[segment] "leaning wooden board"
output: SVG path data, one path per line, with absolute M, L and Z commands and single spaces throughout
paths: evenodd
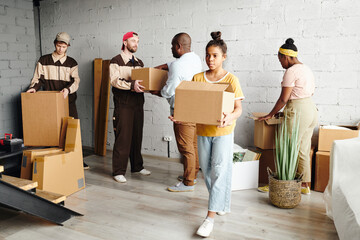
M 110 60 L 103 60 L 102 65 L 102 74 L 101 87 L 98 111 L 97 126 L 97 130 L 96 128 L 97 133 L 95 133 L 96 138 L 96 142 L 95 153 L 98 155 L 105 156 L 106 154 L 107 133 L 108 123 L 109 102 L 110 96 L 110 81 L 109 70 Z
M 99 111 L 100 97 L 101 92 L 102 72 L 102 62 L 103 62 L 102 58 L 98 58 L 94 59 L 94 146 L 95 152 L 97 155 L 99 133 L 98 126 Z

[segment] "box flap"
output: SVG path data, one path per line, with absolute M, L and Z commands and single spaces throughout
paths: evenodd
M 257 119 L 266 115 L 267 115 L 267 113 L 259 112 L 253 112 L 251 117 L 249 117 L 255 120 L 257 120 Z
M 214 84 L 203 82 L 184 81 L 182 81 L 177 88 L 179 90 L 187 90 L 206 91 L 211 91 L 218 92 L 229 91 L 229 85 L 231 84 L 220 83 L 222 84 Z M 230 93 L 231 92 L 233 92 L 231 87 Z
M 275 117 L 271 118 L 264 121 L 269 125 L 271 125 L 280 124 L 282 122 L 282 118 L 273 118 Z
M 317 155 L 330 156 L 330 152 L 326 151 L 317 151 L 316 154 Z
M 283 118 L 281 117 L 276 117 L 274 116 L 271 118 L 264 121 L 269 125 L 281 124 L 279 123 L 281 123 Z M 258 118 L 262 117 L 267 115 L 269 113 L 257 112 L 253 112 L 252 114 L 253 116 L 249 118 L 255 119 L 253 120 L 258 120 Z

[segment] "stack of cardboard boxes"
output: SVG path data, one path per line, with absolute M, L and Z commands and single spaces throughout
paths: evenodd
M 324 192 L 325 189 L 328 183 L 329 178 L 330 156 L 332 145 L 334 140 L 340 140 L 358 137 L 359 135 L 359 126 L 339 126 L 343 128 L 333 128 L 324 126 L 320 126 L 319 129 L 318 152 L 316 154 L 315 170 L 314 183 L 314 191 Z
M 28 179 L 38 182 L 38 189 L 50 192 L 62 194 L 67 196 L 85 187 L 81 139 L 80 124 L 79 120 L 68 117 L 68 100 L 63 98 L 63 94 L 58 92 L 46 91 L 42 91 L 35 93 L 21 93 L 23 124 L 24 145 L 31 147 L 53 147 L 51 148 L 36 148 L 23 151 L 21 171 L 21 178 Z

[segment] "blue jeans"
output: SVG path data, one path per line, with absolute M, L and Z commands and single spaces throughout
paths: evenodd
M 206 185 L 209 192 L 208 210 L 215 212 L 223 211 L 226 212 L 230 212 L 231 198 L 231 185 L 232 173 L 233 151 L 234 134 L 232 133 L 228 135 L 216 137 L 212 137 L 198 136 L 198 150 L 200 166 L 204 175 Z

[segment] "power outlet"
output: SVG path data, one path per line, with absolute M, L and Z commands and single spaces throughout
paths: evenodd
M 163 139 L 163 141 L 169 142 L 172 141 L 172 137 L 170 136 L 164 136 Z

